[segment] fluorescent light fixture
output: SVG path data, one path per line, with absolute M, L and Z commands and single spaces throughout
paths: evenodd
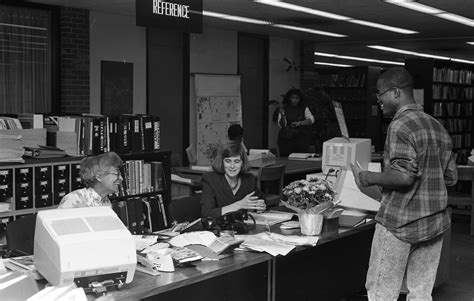
M 274 23 L 276 24 L 272 24 L 271 26 L 281 28 L 298 31 L 306 32 L 319 35 L 322 35 L 334 37 L 346 37 L 346 35 L 339 34 L 323 31 L 321 31 L 313 29 L 300 27 L 281 24 Z
M 309 8 L 293 4 L 282 2 L 278 0 L 254 0 L 254 2 L 268 5 L 282 8 L 290 10 L 297 11 L 309 14 L 328 18 L 338 20 L 347 20 L 351 18 L 344 16 L 327 12 L 319 10 Z
M 385 0 L 385 2 L 407 8 L 413 10 L 428 14 L 437 14 L 445 12 L 443 11 L 430 6 L 415 2 L 411 1 L 401 0 Z
M 457 62 L 472 64 L 474 64 L 474 61 L 471 61 L 467 60 L 448 57 L 435 55 L 428 54 L 411 51 L 400 49 L 389 47 L 377 45 L 367 45 L 367 47 L 384 51 L 400 53 L 410 55 L 424 57 L 437 59 L 444 60 L 449 60 Z
M 228 20 L 239 22 L 270 26 L 280 28 L 297 31 L 305 32 L 313 34 L 329 36 L 334 37 L 346 37 L 346 35 L 339 34 L 330 32 L 322 31 L 309 28 L 294 26 L 282 24 L 274 23 L 267 21 L 250 18 L 219 13 L 207 11 L 203 11 L 202 14 L 205 16 L 218 18 Z
M 441 14 L 437 14 L 434 16 L 448 20 L 462 24 L 469 26 L 474 27 L 474 19 L 470 19 L 456 14 L 450 13 L 443 13 Z
M 396 33 L 407 34 L 414 34 L 418 32 L 414 31 L 401 28 L 390 26 L 372 22 L 355 19 L 351 19 L 346 21 L 365 26 L 382 29 L 387 31 L 398 32 Z
M 341 59 L 354 60 L 368 62 L 372 62 L 385 64 L 396 65 L 405 65 L 405 64 L 401 62 L 391 61 L 382 60 L 367 58 L 358 57 L 352 56 L 348 56 L 335 54 L 320 52 L 314 52 L 314 55 L 319 56 L 329 57 Z
M 270 25 L 271 23 L 267 21 L 254 19 L 250 18 L 237 16 L 219 13 L 207 11 L 203 11 L 202 14 L 205 16 L 213 17 L 228 20 L 246 23 L 249 23 L 263 25 Z
M 315 61 L 314 64 L 319 65 L 323 65 L 339 67 L 354 67 L 353 65 L 349 65 L 341 64 L 331 63 Z
M 365 26 L 376 28 L 399 33 L 406 34 L 414 34 L 419 32 L 386 25 L 367 21 L 355 19 L 345 16 L 331 13 L 306 7 L 301 6 L 280 1 L 281 0 L 254 0 L 254 2 L 272 6 L 305 13 L 322 17 L 343 21 L 349 22 Z
M 467 44 L 474 45 L 474 42 L 467 42 Z
M 433 15 L 433 16 L 441 18 L 462 24 L 469 26 L 474 27 L 474 20 L 463 16 L 447 12 L 443 10 L 439 9 L 426 5 L 416 2 L 413 0 L 383 0 L 387 3 L 396 5 L 424 13 Z

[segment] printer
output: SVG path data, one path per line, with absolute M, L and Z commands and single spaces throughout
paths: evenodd
M 135 243 L 131 234 L 111 208 L 105 207 L 94 207 L 42 210 L 38 212 L 34 238 L 34 263 L 38 271 L 53 285 L 58 286 L 67 285 L 75 282 L 78 287 L 82 287 L 87 292 L 103 293 L 110 287 L 120 288 L 124 283 L 130 283 L 133 279 L 137 262 Z

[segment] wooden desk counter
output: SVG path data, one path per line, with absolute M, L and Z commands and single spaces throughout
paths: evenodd
M 265 253 L 236 252 L 234 256 L 217 261 L 203 261 L 197 263 L 193 266 L 176 268 L 175 272 L 169 273 L 164 272 L 157 276 L 153 276 L 136 271 L 133 281 L 123 286 L 121 290 L 110 290 L 107 295 L 113 300 L 137 300 L 148 299 L 159 294 L 160 301 L 167 300 L 192 300 L 197 298 L 204 300 L 269 300 L 270 284 L 269 270 L 272 257 Z
M 204 261 L 196 263 L 194 267 L 177 268 L 174 273 L 162 273 L 158 276 L 151 276 L 137 271 L 132 282 L 123 286 L 120 291 L 108 291 L 108 296 L 113 300 L 136 300 L 141 299 L 150 300 L 158 297 L 160 301 L 167 300 L 184 300 L 188 299 L 211 300 L 308 300 L 316 296 L 321 300 L 332 300 L 363 290 L 370 251 L 370 246 L 374 228 L 374 221 L 355 228 L 348 229 L 342 228 L 338 233 L 330 235 L 322 235 L 316 247 L 299 246 L 286 256 L 273 257 L 265 253 L 243 252 L 237 251 L 234 256 L 217 261 Z M 283 234 L 300 234 L 299 229 L 293 230 L 281 230 L 278 224 L 271 227 L 272 232 Z M 254 232 L 265 231 L 265 226 L 257 226 Z

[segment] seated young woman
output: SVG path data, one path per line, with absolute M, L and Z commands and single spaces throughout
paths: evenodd
M 250 168 L 245 150 L 240 143 L 230 142 L 222 148 L 216 157 L 212 166 L 213 172 L 204 174 L 202 178 L 201 213 L 201 217 L 218 217 L 227 213 L 243 209 L 263 211 L 266 209 L 265 201 L 262 197 L 262 194 L 256 185 L 256 178 L 248 172 Z
M 110 152 L 99 155 L 87 157 L 81 160 L 80 169 L 81 178 L 86 187 L 79 189 L 73 191 L 63 197 L 58 207 L 59 208 L 75 208 L 82 207 L 105 206 L 111 207 L 112 205 L 108 197 L 109 194 L 118 192 L 122 179 L 119 168 L 122 166 L 122 160 L 115 152 Z

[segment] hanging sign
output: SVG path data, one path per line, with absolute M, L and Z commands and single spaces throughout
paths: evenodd
M 175 31 L 185 32 L 202 33 L 202 0 L 136 0 L 136 26 L 152 27 L 168 29 Z

